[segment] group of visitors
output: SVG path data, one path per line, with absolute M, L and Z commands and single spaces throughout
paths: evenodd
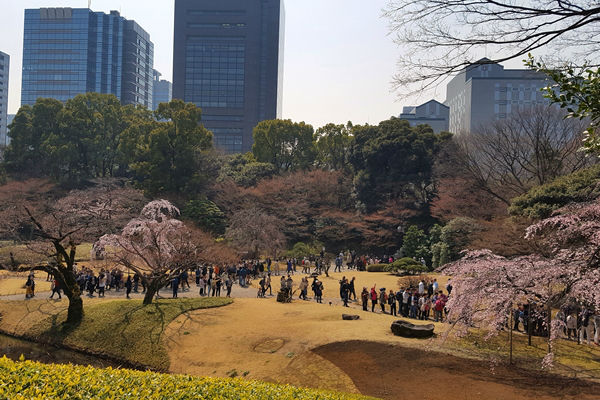
M 569 305 L 561 308 L 557 314 L 556 319 L 561 322 L 564 337 L 568 340 L 574 340 L 580 343 L 600 345 L 600 312 L 594 312 L 593 308 L 585 307 L 581 307 L 574 305 Z
M 439 285 L 436 278 L 434 280 L 427 285 L 422 279 L 419 283 L 417 288 L 410 287 L 402 288 L 396 292 L 391 288 L 388 293 L 385 288 L 380 288 L 378 293 L 375 285 L 369 290 L 364 286 L 361 295 L 361 299 L 363 311 L 368 311 L 368 304 L 371 300 L 371 312 L 375 312 L 378 303 L 380 305 L 382 313 L 394 316 L 400 315 L 406 318 L 410 318 L 422 320 L 429 320 L 432 311 L 434 322 L 443 322 L 444 318 L 447 313 L 446 305 L 452 290 L 452 286 L 450 281 L 446 287 L 448 295 L 444 294 L 442 290 L 439 290 Z M 342 296 L 342 299 L 346 305 L 346 296 Z M 389 306 L 389 312 L 386 311 L 386 305 Z

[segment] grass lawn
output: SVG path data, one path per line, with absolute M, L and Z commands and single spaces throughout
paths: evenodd
M 156 370 L 166 371 L 169 367 L 169 358 L 163 342 L 163 331 L 175 318 L 192 310 L 212 308 L 230 304 L 233 300 L 224 298 L 183 298 L 175 300 L 159 300 L 151 305 L 143 306 L 141 300 L 123 300 L 105 301 L 84 305 L 85 315 L 80 325 L 74 328 L 66 327 L 62 325 L 67 316 L 64 307 L 26 330 L 26 336 L 34 340 L 68 346 L 67 347 L 123 360 L 135 365 L 149 367 Z

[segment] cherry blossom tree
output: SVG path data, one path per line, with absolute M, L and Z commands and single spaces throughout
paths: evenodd
M 83 316 L 83 305 L 79 286 L 76 281 L 75 261 L 79 244 L 96 240 L 104 232 L 110 231 L 120 224 L 120 219 L 126 217 L 136 210 L 136 206 L 143 197 L 141 192 L 108 180 L 96 182 L 91 188 L 83 190 L 75 190 L 62 197 L 45 192 L 46 196 L 31 196 L 31 191 L 24 190 L 22 194 L 10 197 L 10 202 L 5 202 L 0 212 L 0 218 L 3 222 L 0 229 L 4 237 L 9 237 L 27 246 L 29 257 L 19 270 L 31 271 L 40 270 L 51 274 L 58 282 L 69 302 L 67 317 L 67 323 L 78 323 Z
M 456 326 L 463 327 L 458 332 L 466 332 L 467 327 L 476 326 L 489 331 L 489 336 L 497 335 L 506 325 L 507 317 L 516 302 L 535 303 L 545 308 L 545 325 L 549 332 L 548 343 L 548 353 L 543 362 L 543 366 L 551 367 L 553 359 L 552 343 L 560 334 L 562 322 L 558 320 L 551 321 L 552 310 L 574 302 L 600 310 L 600 199 L 591 203 L 571 205 L 563 209 L 556 215 L 531 225 L 526 231 L 526 238 L 533 243 L 537 251 L 533 254 L 510 259 L 496 255 L 488 250 L 470 251 L 460 260 L 447 266 L 443 272 L 452 275 L 453 289 L 451 298 L 448 303 L 449 318 Z
M 180 214 L 179 209 L 166 200 L 157 200 L 149 203 L 143 208 L 140 215 L 129 222 L 119 234 L 111 234 L 102 236 L 93 246 L 93 253 L 134 271 L 140 276 L 147 289 L 143 304 L 151 304 L 155 294 L 174 277 L 208 259 L 207 248 L 214 249 L 214 245 L 209 247 L 211 240 L 208 235 L 187 226 L 177 218 Z

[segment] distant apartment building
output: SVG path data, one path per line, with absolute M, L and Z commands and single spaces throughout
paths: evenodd
M 154 48 L 149 36 L 136 22 L 121 17 L 119 12 L 113 11 L 107 14 L 86 9 L 60 8 L 25 9 L 22 84 L 21 104 L 34 104 L 37 98 L 44 97 L 65 101 L 85 92 L 95 92 L 114 95 L 120 99 L 123 104 L 135 104 L 151 108 L 152 104 Z
M 447 86 L 447 94 L 445 105 L 449 107 L 449 131 L 456 134 L 470 133 L 482 125 L 492 121 L 505 119 L 513 112 L 549 103 L 540 90 L 548 85 L 547 76 L 534 71 L 521 69 L 506 69 L 500 64 L 492 63 L 487 59 L 482 59 L 466 68 L 452 79 Z
M 156 70 L 153 71 L 154 76 L 153 83 L 153 103 L 152 110 L 157 110 L 159 103 L 167 103 L 171 101 L 172 97 L 172 85 L 170 81 L 160 79 L 161 73 Z
M 421 105 L 404 107 L 403 106 L 403 111 L 398 118 L 408 121 L 411 126 L 428 125 L 432 128 L 435 133 L 439 133 L 444 131 L 448 131 L 449 127 L 449 107 L 435 100 L 431 100 Z
M 202 123 L 213 132 L 216 146 L 230 153 L 250 151 L 253 143 L 252 130 L 260 121 L 280 118 L 282 109 L 284 25 L 284 11 L 283 0 L 175 0 L 175 11 L 173 97 L 194 103 L 202 109 Z
M 8 145 L 7 128 L 9 124 L 7 117 L 8 117 L 8 98 L 9 80 L 10 58 L 6 53 L 0 52 L 0 147 Z

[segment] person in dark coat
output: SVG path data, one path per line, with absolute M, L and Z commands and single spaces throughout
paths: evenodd
M 179 297 L 178 296 L 179 280 L 180 279 L 176 276 L 172 279 L 171 283 L 173 295 L 172 297 L 175 298 Z
M 130 294 L 132 290 L 133 285 L 131 277 L 132 276 L 128 276 L 125 284 L 126 292 L 126 298 L 129 299 L 130 299 Z

